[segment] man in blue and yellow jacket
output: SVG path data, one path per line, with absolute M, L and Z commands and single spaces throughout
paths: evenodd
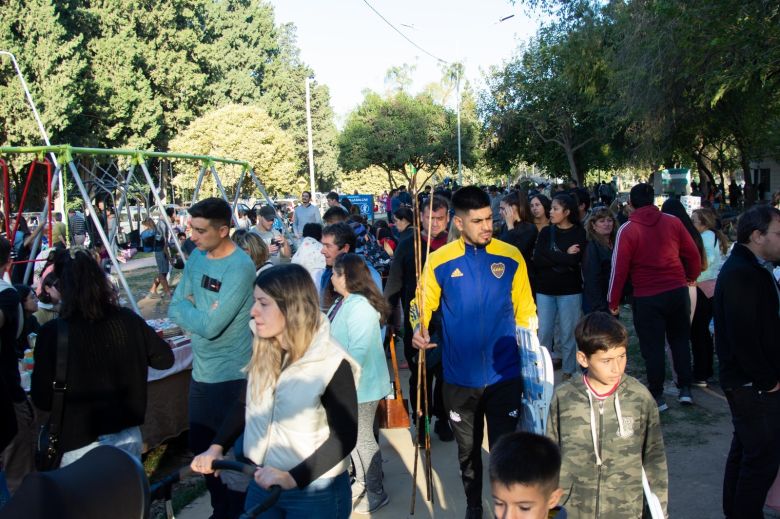
M 532 296 L 525 263 L 518 249 L 501 241 L 492 239 L 492 212 L 488 195 L 475 186 L 460 188 L 453 196 L 454 223 L 462 238 L 448 244 L 430 255 L 424 267 L 420 289 L 422 305 L 419 309 L 425 325 L 415 331 L 413 343 L 419 350 L 438 346 L 432 343 L 426 328 L 434 311 L 441 310 L 441 344 L 444 373 L 443 397 L 458 446 L 459 461 L 468 509 L 466 518 L 482 518 L 481 492 L 482 476 L 481 448 L 485 418 L 487 421 L 489 445 L 493 445 L 501 435 L 515 430 L 521 404 L 522 385 L 520 359 L 515 331 L 517 325 L 535 331 L 537 327 L 536 309 Z

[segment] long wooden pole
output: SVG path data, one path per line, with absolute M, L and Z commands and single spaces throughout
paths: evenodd
M 423 380 L 424 402 L 423 408 L 424 410 L 425 434 L 426 473 L 428 501 L 433 503 L 433 481 L 431 451 L 430 440 L 430 424 L 428 394 L 427 375 L 426 350 L 421 350 L 421 360 L 424 376 Z M 432 238 L 431 231 L 433 208 L 433 200 L 429 199 L 428 208 L 429 213 L 426 237 L 426 252 L 425 261 L 429 259 Z M 421 298 L 424 298 L 426 288 L 423 283 Z M 422 317 L 422 313 L 423 303 L 420 303 Z M 430 197 L 434 196 L 432 191 Z
M 426 349 L 420 349 L 418 355 L 415 424 L 415 436 L 413 443 L 415 448 L 410 515 L 414 515 L 417 489 L 417 469 L 419 454 L 420 428 L 422 419 L 423 425 L 423 438 L 425 453 L 424 471 L 426 482 L 426 495 L 429 502 L 433 501 L 433 481 L 430 442 L 430 420 L 428 410 L 428 399 L 426 353 Z M 417 282 L 416 291 L 416 297 L 421 333 L 425 333 L 424 312 L 425 305 L 424 301 L 425 291 L 424 282 L 422 278 L 423 261 L 422 254 L 421 217 L 419 204 L 414 212 L 415 233 L 414 238 L 415 270 Z M 418 199 L 417 196 L 424 186 L 417 186 L 417 170 L 413 172 L 410 189 L 416 203 Z M 431 242 L 430 231 L 432 220 L 432 206 L 429 205 L 428 231 L 426 251 L 426 261 L 430 251 Z

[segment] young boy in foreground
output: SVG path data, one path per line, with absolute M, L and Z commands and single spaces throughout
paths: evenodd
M 578 363 L 587 371 L 580 377 L 575 377 L 557 388 L 552 400 L 547 425 L 547 435 L 560 446 L 562 461 L 560 484 L 567 496 L 565 501 L 570 518 L 639 518 L 643 516 L 644 501 L 642 467 L 646 472 L 651 491 L 656 494 L 666 515 L 668 491 L 667 465 L 657 406 L 649 391 L 639 381 L 625 374 L 628 336 L 626 329 L 617 319 L 603 312 L 595 312 L 583 318 L 575 330 Z
M 563 491 L 559 486 L 559 473 L 561 465 L 561 457 L 557 447 L 549 438 L 526 432 L 515 432 L 503 435 L 491 451 L 489 472 L 494 502 L 494 514 L 497 519 L 567 519 L 566 511 L 557 506 Z

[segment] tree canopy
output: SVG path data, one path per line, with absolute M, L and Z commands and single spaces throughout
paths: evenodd
M 440 168 L 457 169 L 457 124 L 455 112 L 435 103 L 429 95 L 421 94 L 413 97 L 402 90 L 384 97 L 368 91 L 362 104 L 348 116 L 339 140 L 339 163 L 346 172 L 363 170 L 371 166 L 377 166 L 386 172 L 390 186 L 397 185 L 393 173 L 399 173 L 408 183 L 411 179 L 408 166 L 431 173 Z M 475 143 L 476 132 L 473 124 L 468 119 L 462 125 L 462 163 L 468 168 L 476 163 Z
M 554 21 L 542 28 L 528 45 L 520 49 L 516 57 L 489 74 L 489 87 L 480 100 L 487 159 L 498 168 L 522 161 L 542 166 L 550 172 L 560 171 L 565 154 L 572 177 L 582 179 L 582 173 L 590 168 L 615 169 L 627 164 L 644 165 L 650 171 L 662 166 L 694 165 L 702 177 L 714 183 L 723 172 L 737 163 L 748 173 L 750 161 L 780 152 L 780 4 L 758 0 L 694 0 L 687 2 L 668 0 L 594 2 L 590 0 L 524 0 L 516 3 L 545 10 Z M 573 152 L 567 150 L 567 131 Z
M 271 195 L 283 195 L 297 190 L 295 182 L 296 161 L 294 141 L 290 135 L 283 131 L 263 108 L 257 105 L 228 105 L 195 120 L 170 143 L 172 151 L 193 154 L 227 157 L 248 162 Z M 179 168 L 173 181 L 174 186 L 189 191 L 194 190 L 201 165 L 189 164 Z M 217 168 L 222 182 L 226 189 L 234 190 L 238 183 L 242 168 L 233 166 L 222 166 Z M 217 187 L 208 174 L 201 189 L 213 195 L 217 195 Z M 256 190 L 250 177 L 246 175 L 242 188 L 248 195 Z
M 0 5 L 0 47 L 16 54 L 52 141 L 84 146 L 114 148 L 168 149 L 170 142 L 194 120 L 226 105 L 263 103 L 277 127 L 293 136 L 296 166 L 292 176 L 308 176 L 304 79 L 314 73 L 300 58 L 292 25 L 275 25 L 273 9 L 267 1 L 239 0 L 149 0 L 141 3 L 131 0 L 106 0 L 99 2 L 32 0 L 25 2 L 11 0 Z M 0 141 L 4 145 L 30 145 L 42 142 L 10 62 L 0 59 Z M 337 135 L 327 87 L 314 83 L 312 97 L 316 173 L 326 186 L 334 181 L 336 173 Z

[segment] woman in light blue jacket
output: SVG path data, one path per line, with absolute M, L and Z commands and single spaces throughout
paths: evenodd
M 369 514 L 385 505 L 389 500 L 382 483 L 382 458 L 374 433 L 373 425 L 379 400 L 383 399 L 392 390 L 382 341 L 380 328 L 390 314 L 391 309 L 374 282 L 365 261 L 357 254 L 341 254 L 334 262 L 332 280 L 334 289 L 339 296 L 327 313 L 331 323 L 331 334 L 361 366 L 361 375 L 357 390 L 358 404 L 358 434 L 357 445 L 352 456 L 356 475 L 352 494 L 355 501 L 355 512 L 359 514 Z

